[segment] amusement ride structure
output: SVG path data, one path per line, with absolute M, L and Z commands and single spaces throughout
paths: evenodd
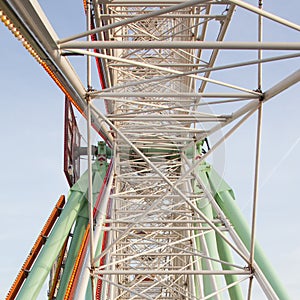
M 256 240 L 256 222 L 261 136 L 262 108 L 265 103 L 300 80 L 299 69 L 264 91 L 262 87 L 262 69 L 264 64 L 274 64 L 299 57 L 300 42 L 264 42 L 263 37 L 263 20 L 277 24 L 293 32 L 299 32 L 300 26 L 263 9 L 262 0 L 255 5 L 239 0 L 155 0 L 147 1 L 127 0 L 83 1 L 83 11 L 86 17 L 86 28 L 72 36 L 59 38 L 37 0 L 3 0 L 0 4 L 0 19 L 55 82 L 65 95 L 65 139 L 64 170 L 71 189 L 67 198 L 61 196 L 5 299 L 31 300 L 37 298 L 45 282 L 49 280 L 49 290 L 44 299 L 85 299 L 89 300 L 154 299 L 161 300 L 174 299 L 253 299 L 253 285 L 259 286 L 266 299 L 288 299 L 287 293 Z M 251 223 L 247 224 L 235 200 L 233 191 L 208 161 L 209 157 L 247 120 L 256 113 L 257 119 L 253 205 Z M 255 17 L 256 38 L 251 41 L 243 41 L 243 33 L 239 33 L 240 40 L 227 40 L 231 22 L 238 8 Z M 214 74 L 250 67 L 256 86 L 245 87 L 222 80 Z M 82 146 L 74 109 L 87 120 L 87 147 Z M 86 78 L 80 79 L 71 63 L 73 56 L 86 60 Z M 88 157 L 88 169 L 82 174 L 80 170 L 80 158 L 83 154 Z M 92 129 L 100 135 L 98 145 L 92 145 L 91 137 Z M 221 130 L 224 134 L 212 143 L 210 137 Z M 251 59 L 240 60 L 239 53 L 251 53 Z M 92 70 L 92 62 L 97 65 L 97 79 Z M 94 79 L 100 80 L 101 89 L 96 89 Z

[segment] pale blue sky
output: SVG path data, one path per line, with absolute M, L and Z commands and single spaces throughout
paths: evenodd
M 49 214 L 61 194 L 67 194 L 68 186 L 63 174 L 63 118 L 64 96 L 48 76 L 5 27 L 0 23 L 0 76 L 1 99 L 0 122 L 1 147 L 0 164 L 2 170 L 0 174 L 0 244 L 0 299 L 4 297 L 23 263 Z M 298 188 L 300 184 L 299 174 L 300 162 L 300 116 L 300 85 L 297 84 L 265 105 L 264 112 L 260 194 L 259 198 L 257 235 L 259 240 L 293 299 L 297 299 L 300 292 L 299 282 L 300 252 L 300 221 L 299 214 L 300 202 Z M 224 176 L 236 193 L 238 203 L 248 218 L 251 208 L 253 164 L 253 155 L 255 136 L 255 117 L 248 122 L 226 143 L 226 147 L 218 154 L 224 161 Z M 84 22 L 81 1 L 74 2 L 75 1 L 41 1 L 60 37 L 74 33 L 84 27 Z M 275 83 L 299 68 L 299 58 L 288 64 L 280 64 L 276 67 L 269 65 L 265 67 L 264 89 L 270 87 Z M 294 0 L 284 2 L 264 1 L 266 9 L 295 22 L 299 21 L 300 2 Z M 290 30 L 285 30 L 266 21 L 266 38 L 282 41 L 299 40 L 299 34 L 290 34 Z M 232 36 L 252 34 L 249 24 L 242 25 L 240 19 L 233 19 L 231 27 Z M 252 88 L 244 71 L 239 72 L 246 77 L 238 79 L 246 88 Z M 77 16 L 68 22 L 65 7 L 71 8 Z M 79 118 L 79 122 L 83 124 L 83 120 Z

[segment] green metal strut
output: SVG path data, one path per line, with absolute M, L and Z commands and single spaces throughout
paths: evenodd
M 82 207 L 87 200 L 86 198 L 88 183 L 87 171 L 80 178 L 77 182 L 71 189 L 69 193 L 68 200 L 59 218 L 48 237 L 46 242 L 30 272 L 16 299 L 19 300 L 35 300 L 38 296 L 41 289 L 68 235 Z M 95 162 L 92 169 L 93 173 L 93 194 L 95 198 L 99 191 L 106 173 L 107 163 L 99 164 L 99 162 Z
M 237 234 L 243 242 L 249 252 L 250 248 L 251 235 L 249 227 L 247 222 L 241 211 L 236 203 L 232 189 L 229 186 L 218 174 L 210 165 L 210 168 L 205 169 L 205 173 L 208 179 L 209 185 L 208 187 L 212 192 L 216 201 L 226 216 L 230 221 L 234 228 Z M 270 284 L 280 300 L 286 300 L 290 299 L 281 282 L 280 281 L 263 251 L 257 242 L 255 242 L 255 252 L 254 259 L 256 263 Z

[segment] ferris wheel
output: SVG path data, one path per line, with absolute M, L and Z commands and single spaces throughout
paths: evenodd
M 164 0 L 140 1 L 134 0 L 82 1 L 82 27 L 73 16 L 71 4 L 46 4 L 35 0 L 25 1 L 8 0 L 0 2 L 0 17 L 4 24 L 52 79 L 65 96 L 64 157 L 64 171 L 71 190 L 67 198 L 61 195 L 5 299 L 102 299 L 155 299 L 159 300 L 176 299 L 289 299 L 289 293 L 256 239 L 260 184 L 260 173 L 263 109 L 266 103 L 296 84 L 300 79 L 299 58 L 300 54 L 299 25 L 265 8 L 263 1 L 219 0 Z M 254 159 L 251 170 L 248 161 L 241 162 L 235 175 L 242 179 L 253 175 L 249 223 L 245 218 L 234 190 L 222 177 L 226 161 L 223 145 L 249 121 L 256 124 L 251 133 L 255 138 L 250 150 Z M 86 146 L 83 145 L 77 115 L 86 120 Z M 48 294 L 39 295 L 45 282 L 49 282 Z M 87 171 L 82 171 L 82 157 L 87 157 Z M 64 36 L 63 27 L 69 27 L 72 34 Z M 248 136 L 238 137 L 236 143 L 244 143 Z M 98 141 L 94 144 L 92 132 L 97 132 Z M 58 17 L 54 5 L 60 5 Z M 284 4 L 274 4 L 278 9 Z

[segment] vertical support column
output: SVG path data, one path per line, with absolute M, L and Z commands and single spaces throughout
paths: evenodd
M 259 178 L 260 156 L 261 141 L 262 123 L 262 101 L 258 109 L 257 124 L 256 150 L 255 165 L 254 185 L 253 190 L 253 200 L 251 228 L 250 247 L 249 252 L 250 250 L 249 265 L 250 269 L 254 268 L 253 267 L 255 252 L 255 240 L 256 228 L 257 210 L 258 194 Z M 248 299 L 251 299 L 251 293 L 253 277 L 251 277 L 250 280 L 249 284 Z
M 258 15 L 258 42 L 262 42 L 263 40 L 263 20 L 261 15 Z M 262 91 L 262 62 L 258 63 L 258 90 L 261 91 Z M 262 51 L 260 48 L 258 51 L 258 60 L 262 60 Z M 259 1 L 258 6 L 259 10 L 263 8 L 263 4 L 262 0 L 257 0 Z
M 91 99 L 88 93 L 92 90 L 91 83 L 91 56 L 87 54 L 87 93 L 86 97 L 87 105 L 87 125 L 88 159 L 88 192 L 89 214 L 90 236 L 89 240 L 90 248 L 89 246 L 90 252 L 91 284 L 91 289 L 92 295 L 91 299 L 94 300 L 95 294 L 95 288 L 93 271 L 94 269 L 94 235 L 93 233 L 94 225 L 93 208 L 94 210 L 93 197 L 92 174 L 92 156 L 91 133 Z M 86 25 L 88 32 L 91 28 L 91 5 L 90 1 L 87 1 L 87 21 Z M 87 35 L 87 41 L 91 43 L 91 35 Z
M 90 99 L 88 99 L 87 112 L 87 132 L 88 152 L 88 193 L 89 213 L 89 222 L 91 230 L 92 233 L 94 225 L 93 218 L 93 211 L 94 207 L 93 202 L 93 196 L 92 175 L 92 155 L 91 134 L 91 114 L 90 103 Z M 94 243 L 93 238 L 93 234 L 90 234 L 90 258 L 91 268 L 93 268 Z
M 258 109 L 257 124 L 256 148 L 255 167 L 255 172 L 253 194 L 253 198 L 252 219 L 251 230 L 250 251 L 249 266 L 252 270 L 254 261 L 255 249 L 255 243 L 256 223 L 257 209 L 258 193 L 259 177 L 260 155 L 261 138 L 262 124 L 262 101 L 261 101 Z M 258 91 L 262 92 L 262 65 L 260 62 L 258 65 Z M 262 42 L 262 16 L 258 14 L 258 42 Z M 251 300 L 253 281 L 253 277 L 251 277 L 249 282 L 248 295 L 248 300 Z M 262 58 L 262 52 L 261 48 L 258 52 L 258 59 L 261 60 Z M 258 0 L 258 8 L 262 10 L 262 0 Z

